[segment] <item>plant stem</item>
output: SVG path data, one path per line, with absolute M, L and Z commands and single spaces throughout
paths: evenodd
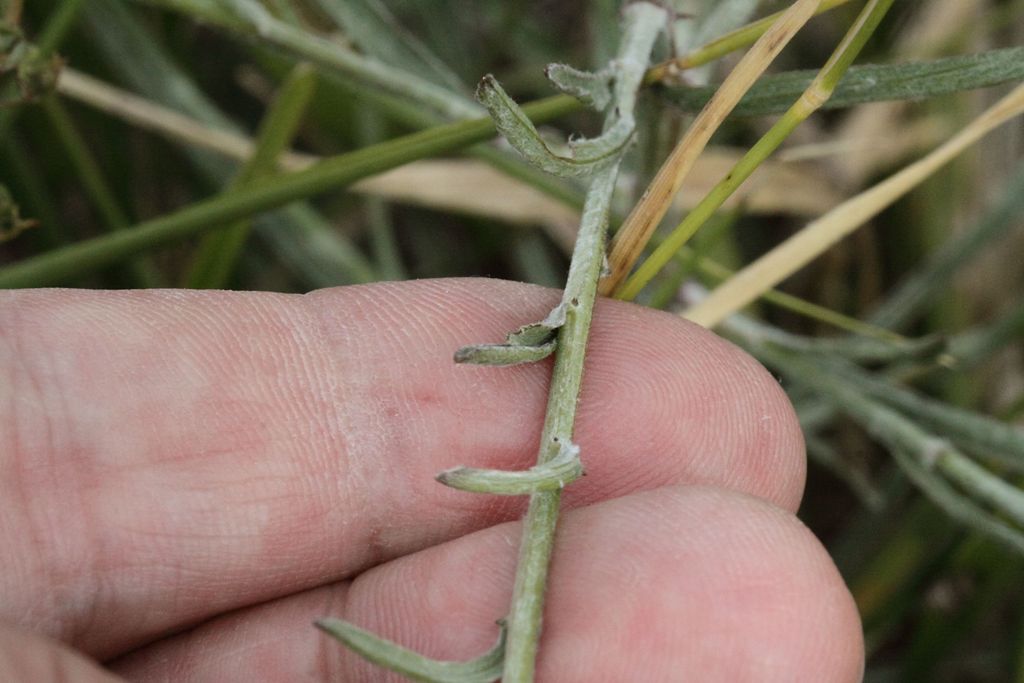
M 562 446 L 572 440 L 587 345 L 599 278 L 604 260 L 607 223 L 618 170 L 618 162 L 594 175 L 584 203 L 579 234 L 575 246 L 563 298 L 566 309 L 566 319 L 558 334 L 558 344 L 537 463 L 543 465 L 558 456 Z M 507 620 L 509 630 L 502 679 L 503 683 L 528 683 L 533 680 L 544 604 L 544 595 L 560 504 L 561 490 L 533 493 L 523 525 L 523 537 L 512 600 Z M 616 62 L 620 65 L 615 84 L 615 99 L 605 123 L 606 131 L 620 117 L 632 117 L 637 91 L 640 86 L 654 40 L 665 21 L 664 11 L 652 4 L 639 3 L 626 7 L 622 39 Z
M 558 335 L 558 346 L 537 464 L 544 464 L 557 455 L 560 442 L 571 442 L 587 342 L 603 255 L 604 239 L 611 196 L 617 171 L 616 166 L 600 172 L 593 182 L 585 203 L 581 226 L 565 290 L 573 293 L 566 310 L 566 320 Z M 511 607 L 508 616 L 509 632 L 503 681 L 510 683 L 532 681 L 538 642 L 547 574 L 559 511 L 561 490 L 532 494 L 524 523 L 522 543 Z

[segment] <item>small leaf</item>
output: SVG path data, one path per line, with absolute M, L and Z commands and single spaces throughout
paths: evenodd
M 497 127 L 513 147 L 531 162 L 546 172 L 563 177 L 587 177 L 617 162 L 621 153 L 632 137 L 633 127 L 630 122 L 625 134 L 620 126 L 612 125 L 606 135 L 591 141 L 579 140 L 571 144 L 574 153 L 572 157 L 561 156 L 553 152 L 543 140 L 533 124 L 523 111 L 507 94 L 493 76 L 488 74 L 481 80 L 476 93 L 477 99 L 487 108 Z
M 603 111 L 610 103 L 612 98 L 611 86 L 612 76 L 610 71 L 606 69 L 596 73 L 578 70 L 567 65 L 556 63 L 548 65 L 545 71 L 545 75 L 557 89 L 576 98 L 585 104 L 599 111 Z
M 316 627 L 340 641 L 362 657 L 374 663 L 402 674 L 411 679 L 431 683 L 489 683 L 501 677 L 505 649 L 506 629 L 504 621 L 499 621 L 500 632 L 497 642 L 493 648 L 478 658 L 464 662 L 439 660 L 428 658 L 340 619 L 328 618 L 315 622 Z
M 579 455 L 581 449 L 574 443 L 558 442 L 558 454 L 552 459 L 523 471 L 490 470 L 465 467 L 457 467 L 440 473 L 436 478 L 440 483 L 464 491 L 502 495 L 527 495 L 543 491 L 559 490 L 583 475 L 583 467 Z
M 535 362 L 542 360 L 553 353 L 557 345 L 557 341 L 553 339 L 547 342 L 536 345 L 502 344 L 486 344 L 465 346 L 456 351 L 454 358 L 455 363 L 494 366 L 500 367 Z
M 507 337 L 506 343 L 517 345 L 536 345 L 548 342 L 557 331 L 564 325 L 566 318 L 566 307 L 564 301 L 552 310 L 544 320 L 526 325 L 511 333 Z
M 523 326 L 507 335 L 505 343 L 472 345 L 460 348 L 455 354 L 454 359 L 456 363 L 461 363 L 496 366 L 505 366 L 539 361 L 552 354 L 557 345 L 556 332 L 565 323 L 566 307 L 564 301 L 554 308 L 544 320 Z
M 1016 81 L 1024 77 L 1024 46 L 993 50 L 979 54 L 948 57 L 926 62 L 885 65 L 864 65 L 851 67 L 827 102 L 823 105 L 823 109 L 843 108 L 862 103 L 891 100 L 917 100 Z M 735 116 L 755 116 L 784 112 L 811 82 L 816 72 L 811 70 L 782 73 L 761 78 L 745 95 L 734 110 Z M 713 95 L 717 86 L 665 88 L 664 95 L 685 111 L 698 111 Z

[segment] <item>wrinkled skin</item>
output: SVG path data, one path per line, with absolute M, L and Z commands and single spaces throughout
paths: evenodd
M 452 365 L 452 350 L 465 343 L 501 340 L 505 332 L 544 315 L 559 295 L 537 287 L 487 280 L 442 280 L 325 290 L 304 296 L 247 293 L 34 291 L 0 293 L 0 665 L 6 681 L 306 681 L 398 680 L 353 656 L 310 626 L 323 615 L 343 617 L 434 657 L 469 658 L 489 648 L 510 595 L 524 501 L 453 491 L 433 482 L 434 473 L 457 464 L 518 469 L 533 462 L 551 363 L 500 369 Z M 568 488 L 552 567 L 538 681 L 858 681 L 864 664 L 860 624 L 849 593 L 821 545 L 794 517 L 804 484 L 804 447 L 791 407 L 776 381 L 750 357 L 713 335 L 670 315 L 602 300 L 596 312 L 576 432 L 588 475 Z

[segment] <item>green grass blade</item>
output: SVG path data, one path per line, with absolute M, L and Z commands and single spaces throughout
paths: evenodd
M 280 154 L 289 147 L 316 88 L 316 73 L 309 65 L 299 64 L 285 81 L 265 117 L 258 135 L 253 156 L 245 163 L 229 187 L 228 192 L 273 174 Z M 191 288 L 222 288 L 226 286 L 238 257 L 249 235 L 251 222 L 243 220 L 217 232 L 206 235 L 201 242 L 185 285 Z
M 1024 78 L 1024 46 L 993 50 L 979 54 L 950 57 L 927 62 L 886 65 L 863 65 L 850 67 L 823 109 L 839 109 L 870 102 L 901 100 L 920 100 L 1012 82 Z M 784 112 L 810 84 L 817 72 L 810 70 L 801 70 L 763 77 L 741 100 L 734 111 L 734 116 L 757 116 Z M 664 96 L 685 111 L 699 111 L 715 92 L 715 86 L 694 88 L 677 87 L 664 89 Z
M 421 41 L 399 23 L 387 7 L 379 0 L 316 0 L 316 4 L 344 30 L 347 37 L 367 53 L 394 66 L 432 81 L 457 93 L 464 91 L 464 85 L 456 74 Z
M 495 134 L 494 123 L 488 118 L 450 124 L 400 138 L 322 161 L 309 169 L 245 187 L 236 192 L 191 205 L 173 214 L 146 222 L 128 230 L 86 241 L 28 259 L 0 269 L 0 288 L 31 287 L 57 283 L 118 261 L 123 258 L 195 235 L 223 224 L 298 200 L 343 187 L 363 178 L 418 159 L 454 151 L 489 138 Z M 549 120 L 565 113 L 568 98 L 557 96 L 523 108 L 534 120 L 541 121 Z
M 674 255 L 775 150 L 789 137 L 798 126 L 830 99 L 841 79 L 891 7 L 893 0 L 871 0 L 864 8 L 828 61 L 780 118 L 743 156 L 719 183 L 715 186 L 637 269 L 615 293 L 617 299 L 631 300 L 671 261 Z
M 193 80 L 161 49 L 159 41 L 136 21 L 127 7 L 115 0 L 91 0 L 86 7 L 85 17 L 92 28 L 91 34 L 112 69 L 133 87 L 151 99 L 188 114 L 213 128 L 242 132 L 195 84 Z M 358 249 L 316 212 L 306 206 L 289 206 L 257 219 L 255 223 L 257 236 L 272 248 L 277 259 L 291 271 L 292 275 L 309 288 L 368 281 L 375 278 L 370 265 Z M 235 166 L 216 154 L 197 149 L 186 149 L 184 153 L 211 187 L 221 187 L 224 178 L 235 172 Z M 282 71 L 279 78 L 284 79 L 289 71 Z
M 125 212 L 119 204 L 100 166 L 60 100 L 49 96 L 41 106 L 63 151 L 63 156 L 74 170 L 84 192 L 98 213 L 104 228 L 109 231 L 127 229 L 131 224 Z M 128 264 L 123 276 L 119 276 L 129 287 L 158 287 L 162 279 L 154 266 L 143 259 L 137 259 Z
M 923 312 L 923 308 L 951 285 L 953 275 L 982 251 L 1017 226 L 1024 211 L 1024 164 L 1021 164 L 1002 192 L 1002 197 L 978 223 L 974 229 L 951 238 L 920 267 L 907 276 L 871 315 L 872 323 L 891 329 L 901 329 L 912 322 L 915 316 Z

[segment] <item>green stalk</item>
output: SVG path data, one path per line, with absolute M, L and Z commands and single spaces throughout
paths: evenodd
M 615 65 L 614 97 L 607 109 L 602 136 L 589 140 L 576 140 L 576 149 L 601 150 L 589 167 L 590 184 L 584 203 L 578 235 L 561 303 L 541 322 L 525 326 L 507 336 L 506 344 L 487 344 L 464 347 L 455 353 L 456 362 L 504 365 L 533 361 L 548 355 L 558 345 L 536 467 L 519 473 L 458 467 L 440 474 L 440 482 L 474 491 L 508 495 L 530 493 L 530 503 L 524 522 L 516 578 L 507 622 L 508 632 L 501 678 L 504 683 L 531 683 L 534 677 L 549 564 L 554 543 L 562 486 L 581 474 L 578 448 L 572 439 L 591 321 L 605 252 L 605 238 L 618 169 L 626 147 L 617 141 L 633 134 L 636 99 L 652 47 L 666 20 L 666 12 L 655 4 L 640 2 L 626 6 L 622 39 Z M 492 76 L 481 81 L 478 96 L 491 112 L 505 137 L 521 153 L 548 157 L 558 169 L 572 160 L 552 156 L 521 109 L 507 97 Z M 398 671 L 407 671 L 404 662 L 413 661 L 420 672 L 432 663 L 380 638 L 362 632 L 359 643 L 343 638 L 345 644 L 370 660 Z M 336 620 L 320 623 L 350 632 L 352 625 Z M 455 682 L 455 677 L 439 676 L 422 680 Z M 587 171 L 577 167 L 566 169 L 576 176 Z M 610 157 L 604 154 L 605 146 L 615 148 Z
M 558 348 L 550 389 L 537 464 L 547 463 L 558 454 L 558 445 L 563 442 L 571 442 L 587 343 L 603 256 L 609 207 L 618 165 L 602 172 L 594 180 L 585 202 L 580 232 L 565 289 L 566 293 L 573 292 L 572 305 L 566 310 L 566 320 L 558 335 Z M 532 681 L 540 632 L 547 575 L 560 505 L 561 490 L 532 494 L 523 527 L 519 561 L 508 620 L 509 630 L 503 679 L 507 683 L 523 683 Z
M 299 63 L 282 85 L 280 91 L 268 110 L 261 125 L 252 156 L 242 167 L 227 189 L 229 193 L 275 173 L 278 158 L 282 152 L 289 148 L 316 88 L 316 72 L 307 63 Z M 222 230 L 205 235 L 200 245 L 185 283 L 186 287 L 198 289 L 216 289 L 225 287 L 251 230 L 251 221 L 246 219 L 237 222 Z
M 193 204 L 175 213 L 140 224 L 131 229 L 91 239 L 37 256 L 0 269 L 0 288 L 31 287 L 55 284 L 111 264 L 131 255 L 184 239 L 220 225 L 323 192 L 344 187 L 360 179 L 418 159 L 454 151 L 489 138 L 495 134 L 495 125 L 488 117 L 444 125 L 325 160 L 306 170 L 259 182 L 229 194 Z M 573 100 L 564 96 L 554 96 L 523 108 L 537 122 L 550 120 L 566 112 Z
M 633 300 L 650 280 L 670 262 L 675 254 L 739 187 L 788 137 L 797 127 L 829 99 L 844 74 L 875 30 L 892 4 L 894 0 L 870 0 L 830 58 L 804 93 L 762 138 L 750 149 L 724 178 L 701 201 L 614 294 L 616 299 Z
M 75 171 L 85 193 L 98 213 L 107 231 L 126 230 L 131 224 L 119 204 L 97 161 L 89 149 L 61 101 L 52 95 L 43 101 L 42 106 L 70 165 Z M 153 265 L 142 260 L 135 260 L 128 264 L 126 272 L 128 284 L 134 287 L 158 287 L 161 278 Z
M 543 465 L 558 457 L 562 444 L 571 443 L 583 372 L 583 368 L 598 282 L 604 261 L 607 225 L 618 169 L 618 162 L 594 176 L 587 194 L 563 298 L 566 304 L 565 321 L 558 333 L 558 348 L 550 386 L 547 408 L 537 463 Z M 508 622 L 509 628 L 502 679 L 503 683 L 528 683 L 533 681 L 544 603 L 544 595 L 561 498 L 560 489 L 532 494 L 523 529 L 519 560 Z M 650 5 L 639 3 L 628 7 L 617 62 L 622 70 L 616 77 L 616 98 L 605 125 L 608 129 L 618 117 L 633 116 L 637 88 L 641 85 L 643 70 L 632 71 L 628 65 L 646 65 L 654 39 L 664 15 L 661 10 Z
M 389 205 L 383 199 L 376 197 L 368 197 L 364 200 L 371 252 L 381 279 L 391 281 L 403 280 L 408 278 L 397 241 Z M 376 144 L 384 137 L 383 122 L 376 112 L 368 108 L 359 108 L 356 112 L 356 117 L 359 140 L 361 144 Z

